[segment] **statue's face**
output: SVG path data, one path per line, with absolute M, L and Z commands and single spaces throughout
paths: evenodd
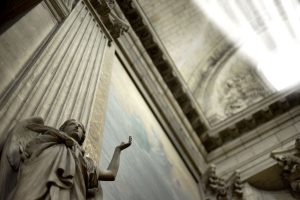
M 66 126 L 65 126 L 63 131 L 73 138 L 77 141 L 81 141 L 80 140 L 83 136 L 84 132 L 82 128 L 80 123 L 75 120 L 70 121 Z

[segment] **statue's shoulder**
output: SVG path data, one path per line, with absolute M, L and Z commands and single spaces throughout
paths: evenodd
M 13 129 L 12 135 L 13 134 L 14 136 L 18 136 L 22 137 L 26 131 L 31 131 L 30 126 L 44 126 L 44 122 L 43 118 L 39 117 L 32 117 L 28 118 L 18 121 Z
M 18 170 L 21 159 L 21 155 L 20 154 L 22 150 L 24 150 L 28 143 L 33 139 L 39 135 L 38 131 L 34 131 L 29 127 L 44 127 L 44 122 L 43 118 L 39 117 L 32 117 L 22 120 L 18 121 L 12 130 L 10 137 L 10 138 L 6 143 L 6 148 L 7 148 L 6 152 L 7 158 L 12 168 L 16 170 Z

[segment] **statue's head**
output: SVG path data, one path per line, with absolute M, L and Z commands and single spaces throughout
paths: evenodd
M 83 124 L 74 119 L 69 119 L 62 124 L 59 129 L 60 130 L 66 133 L 73 138 L 81 145 L 82 145 L 85 139 L 85 129 Z

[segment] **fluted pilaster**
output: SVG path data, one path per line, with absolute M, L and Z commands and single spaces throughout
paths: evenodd
M 66 19 L 32 66 L 28 68 L 26 72 L 14 86 L 13 90 L 6 98 L 1 100 L 0 105 L 0 133 L 1 143 L 5 140 L 8 130 L 14 125 L 17 120 L 23 119 L 32 116 L 40 116 L 44 118 L 47 125 L 58 127 L 61 123 L 67 119 L 72 118 L 80 120 L 84 125 L 91 129 L 89 125 L 91 120 L 96 120 L 92 117 L 93 109 L 93 104 L 98 104 L 95 100 L 97 95 L 102 95 L 98 88 L 101 83 L 102 66 L 108 64 L 107 60 L 111 60 L 113 55 L 108 48 L 114 49 L 107 45 L 108 40 L 102 31 L 94 17 L 84 3 L 80 1 Z M 105 99 L 101 105 L 102 107 L 101 112 L 105 111 Z M 99 131 L 100 128 L 93 129 L 93 133 Z M 91 146 L 99 146 L 99 138 L 98 143 Z M 104 100 L 107 95 L 101 96 Z M 107 80 L 105 85 L 109 86 Z M 106 65 L 105 70 L 109 69 Z

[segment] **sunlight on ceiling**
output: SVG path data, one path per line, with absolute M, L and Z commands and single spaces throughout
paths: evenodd
M 300 1 L 296 0 L 238 0 L 234 1 L 216 0 L 193 0 L 199 7 L 224 33 L 240 47 L 241 51 L 253 61 L 271 84 L 278 90 L 286 89 L 300 82 L 300 23 Z

